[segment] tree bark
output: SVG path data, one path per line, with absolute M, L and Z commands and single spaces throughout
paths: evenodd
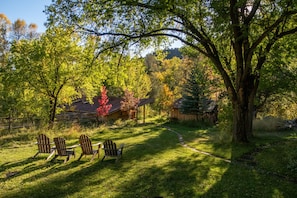
M 253 75 L 249 75 L 249 79 L 243 80 L 244 82 L 237 92 L 237 97 L 231 97 L 233 98 L 232 102 L 233 108 L 233 141 L 236 142 L 248 142 L 249 138 L 253 136 L 253 127 L 254 107 L 254 103 L 255 95 L 258 86 L 254 84 L 254 79 Z
M 250 118 L 250 113 L 245 104 L 241 104 L 235 101 L 233 104 L 233 127 L 232 131 L 233 135 L 232 140 L 235 142 L 248 142 L 248 138 L 252 132 L 252 121 Z
M 50 107 L 49 122 L 49 127 L 47 128 L 52 129 L 53 127 L 56 113 L 57 102 L 57 98 L 53 98 L 55 99 L 50 100 Z

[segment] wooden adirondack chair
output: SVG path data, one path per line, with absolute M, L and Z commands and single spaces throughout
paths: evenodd
M 66 156 L 66 160 L 65 158 L 64 162 L 65 163 L 69 160 L 71 156 L 74 156 L 75 158 L 75 153 L 74 148 L 75 148 L 78 146 L 76 145 L 70 147 L 66 147 L 65 139 L 60 137 L 56 137 L 55 139 L 54 137 L 54 142 L 56 146 L 56 149 L 57 153 L 56 154 L 52 160 L 52 161 L 56 159 L 57 157 L 62 156 Z
M 55 150 L 56 148 L 51 146 L 50 139 L 44 134 L 39 134 L 37 137 L 37 143 L 36 143 L 38 147 L 38 152 L 32 157 L 35 158 L 38 154 L 43 153 L 51 154 L 47 157 L 46 161 L 47 160 L 48 160 L 55 154 Z
M 79 161 L 83 155 L 92 155 L 91 162 L 97 154 L 99 159 L 101 144 L 100 142 L 92 145 L 91 141 L 88 136 L 87 136 L 83 134 L 83 135 L 80 136 L 79 141 L 82 151 L 82 152 L 78 160 Z M 95 147 L 99 147 L 95 149 L 92 148 Z
M 102 162 L 105 158 L 106 157 L 116 157 L 116 161 L 118 161 L 118 159 L 122 157 L 123 147 L 124 149 L 124 144 L 121 144 L 119 149 L 117 149 L 117 147 L 115 143 L 114 144 L 112 140 L 106 140 L 103 144 L 103 148 L 105 152 L 105 154 L 103 158 L 102 157 Z

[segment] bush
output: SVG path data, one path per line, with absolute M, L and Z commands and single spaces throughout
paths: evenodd
M 262 119 L 255 119 L 253 122 L 253 127 L 254 131 L 278 131 L 283 124 L 284 123 L 282 119 L 273 117 L 266 117 Z
M 232 111 L 232 106 L 229 104 L 231 103 L 225 102 L 227 103 L 222 103 L 219 105 L 220 107 L 218 114 L 218 122 L 217 127 L 219 132 L 217 138 L 219 142 L 231 142 L 232 138 L 232 118 L 233 120 Z

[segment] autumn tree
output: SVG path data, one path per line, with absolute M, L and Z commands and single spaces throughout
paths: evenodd
M 62 23 L 66 25 L 74 26 L 85 33 L 93 34 L 102 37 L 102 42 L 98 44 L 100 51 L 110 49 L 128 48 L 137 41 L 147 45 L 151 39 L 156 40 L 166 37 L 177 39 L 185 45 L 189 46 L 209 58 L 216 69 L 221 75 L 233 109 L 233 141 L 247 142 L 252 133 L 252 125 L 255 99 L 261 79 L 261 74 L 269 55 L 274 48 L 276 43 L 280 43 L 288 36 L 297 32 L 296 18 L 297 14 L 297 1 L 288 0 L 280 1 L 258 0 L 231 0 L 211 1 L 205 0 L 173 1 L 149 1 L 123 0 L 107 1 L 102 0 L 96 1 L 84 1 L 76 2 L 55 0 L 52 5 L 48 7 L 49 18 L 53 24 Z
M 101 96 L 98 100 L 99 106 L 96 110 L 97 110 L 97 116 L 102 118 L 103 119 L 108 115 L 110 108 L 111 110 L 112 104 L 107 104 L 109 103 L 109 99 L 107 95 L 107 90 L 105 86 L 104 85 L 101 89 Z
M 182 90 L 185 83 L 186 79 L 190 72 L 192 67 L 194 67 L 196 60 L 194 61 L 186 57 L 182 59 L 174 56 L 169 59 L 165 58 L 169 55 L 165 53 L 161 54 L 154 55 L 148 55 L 145 60 L 148 68 L 148 72 L 150 76 L 152 83 L 152 91 L 149 96 L 155 99 L 153 106 L 154 109 L 158 110 L 160 115 L 163 111 L 168 115 L 170 114 L 170 110 L 172 109 L 174 101 L 182 97 Z
M 125 91 L 124 96 L 122 101 L 121 102 L 121 111 L 125 111 L 128 112 L 129 119 L 134 119 L 136 118 L 136 114 L 137 110 L 140 100 L 138 98 L 134 97 L 134 93 L 132 91 L 126 90 Z
M 28 25 L 25 20 L 19 19 L 17 19 L 17 20 L 13 22 L 11 26 L 11 30 L 12 34 L 10 35 L 10 39 L 13 40 L 30 39 L 36 38 L 40 35 L 37 32 L 38 27 L 37 24 L 33 23 L 32 23 Z

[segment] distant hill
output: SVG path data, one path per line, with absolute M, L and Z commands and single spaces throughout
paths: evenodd
M 163 50 L 163 52 L 164 52 L 168 55 L 164 58 L 167 59 L 172 59 L 173 57 L 177 57 L 181 59 L 183 58 L 182 54 L 179 50 L 179 48 L 171 48 L 169 49 Z M 153 56 L 157 55 L 156 54 L 155 52 L 147 54 L 146 53 L 146 57 Z
M 180 53 L 179 48 L 174 48 L 170 49 L 167 49 L 163 51 L 167 53 L 167 57 L 166 55 L 165 59 L 172 59 L 173 57 L 177 57 L 181 59 L 182 59 L 182 56 L 183 58 L 181 51 Z

